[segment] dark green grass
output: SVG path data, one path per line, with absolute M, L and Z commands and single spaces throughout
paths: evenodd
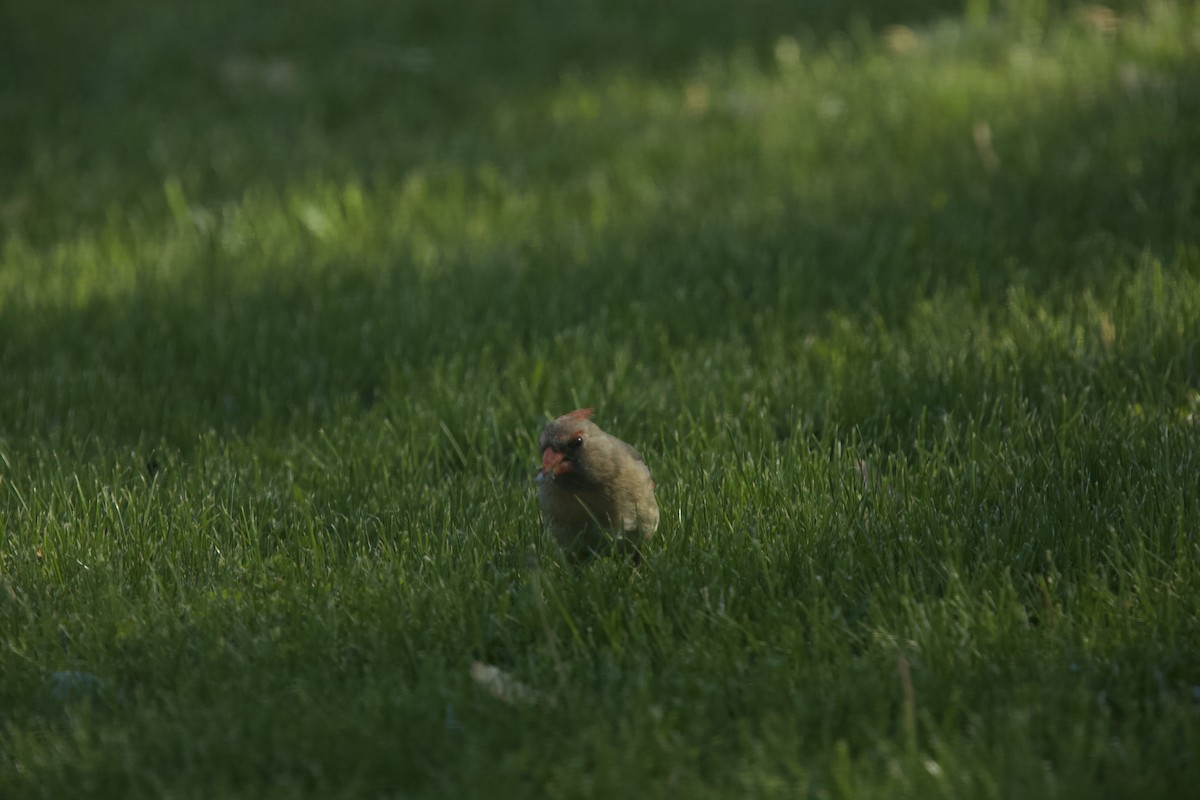
M 1200 779 L 1200 15 L 1191 3 L 1121 4 L 1115 30 L 1092 10 L 1052 3 L 738 4 L 655 4 L 353 4 L 342 9 L 118 2 L 5 8 L 0 52 L 0 525 L 0 796 L 460 796 L 1181 797 Z M 545 417 L 582 405 L 646 455 L 658 482 L 664 523 L 640 570 L 615 562 L 568 569 L 541 532 L 529 482 Z M 536 693 L 535 703 L 506 703 L 470 677 L 475 661 L 495 666 Z

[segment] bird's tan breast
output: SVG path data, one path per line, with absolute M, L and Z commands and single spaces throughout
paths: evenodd
M 602 550 L 615 538 L 627 539 L 636 544 L 651 535 L 657 527 L 658 513 L 652 492 L 646 497 L 624 496 L 622 500 L 614 498 L 612 494 L 599 489 L 568 490 L 547 482 L 539 487 L 539 503 L 547 526 L 562 548 L 570 551 L 579 549 Z

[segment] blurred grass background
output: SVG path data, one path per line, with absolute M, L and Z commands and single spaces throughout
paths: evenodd
M 0 9 L 0 565 L 0 795 L 342 795 L 1181 796 L 1197 779 L 1200 660 L 1196 416 L 1200 411 L 1200 15 L 1191 2 L 624 3 L 217 3 L 63 2 Z M 665 510 L 661 541 L 640 572 L 605 563 L 579 574 L 560 568 L 541 534 L 527 483 L 545 416 L 583 405 L 648 456 Z M 536 703 L 510 705 L 470 679 L 472 661 L 495 665 L 536 690 Z

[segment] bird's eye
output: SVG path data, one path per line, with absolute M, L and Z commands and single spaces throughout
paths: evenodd
M 582 446 L 583 442 L 583 436 L 577 436 L 568 443 L 567 449 L 573 451 L 578 450 Z

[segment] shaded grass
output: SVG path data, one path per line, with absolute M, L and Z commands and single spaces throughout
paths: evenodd
M 570 19 L 580 43 L 517 12 L 493 12 L 513 41 L 426 19 L 434 53 L 457 53 L 457 73 L 435 55 L 424 97 L 309 68 L 366 23 L 347 12 L 293 18 L 294 88 L 279 90 L 256 53 L 231 72 L 188 55 L 219 41 L 221 17 L 198 7 L 134 33 L 120 3 L 104 25 L 144 45 L 106 62 L 110 99 L 54 117 L 49 103 L 18 113 L 27 135 L 0 158 L 16 178 L 0 265 L 0 512 L 3 516 L 0 795 L 267 795 L 1077 796 L 1182 795 L 1197 777 L 1199 390 L 1197 18 L 1189 5 L 1158 2 L 1106 34 L 1075 11 L 939 19 L 887 37 L 849 16 L 811 25 L 769 5 L 734 26 L 656 16 L 645 28 L 589 10 Z M 580 572 L 563 568 L 539 530 L 528 479 L 543 414 L 587 404 L 649 457 L 664 510 L 663 535 L 639 572 L 606 562 Z M 538 706 L 507 706 L 470 681 L 473 660 L 494 664 L 550 698 Z M 87 84 L 76 57 L 43 85 L 59 101 Z M 67 669 L 99 677 L 100 688 L 56 693 L 53 676 Z M 146 121 L 169 129 L 153 170 L 141 154 Z M 74 112 L 88 122 L 89 164 L 70 158 Z M 179 61 L 157 78 L 144 72 L 165 50 L 187 43 Z M 78 41 L 67 17 L 41 16 L 38 29 Z M 228 52 L 274 48 L 267 26 Z M 629 56 L 610 55 L 602 43 L 627 39 Z M 348 116 L 314 123 L 340 103 Z M 5 102 L 30 93 L 9 81 Z

